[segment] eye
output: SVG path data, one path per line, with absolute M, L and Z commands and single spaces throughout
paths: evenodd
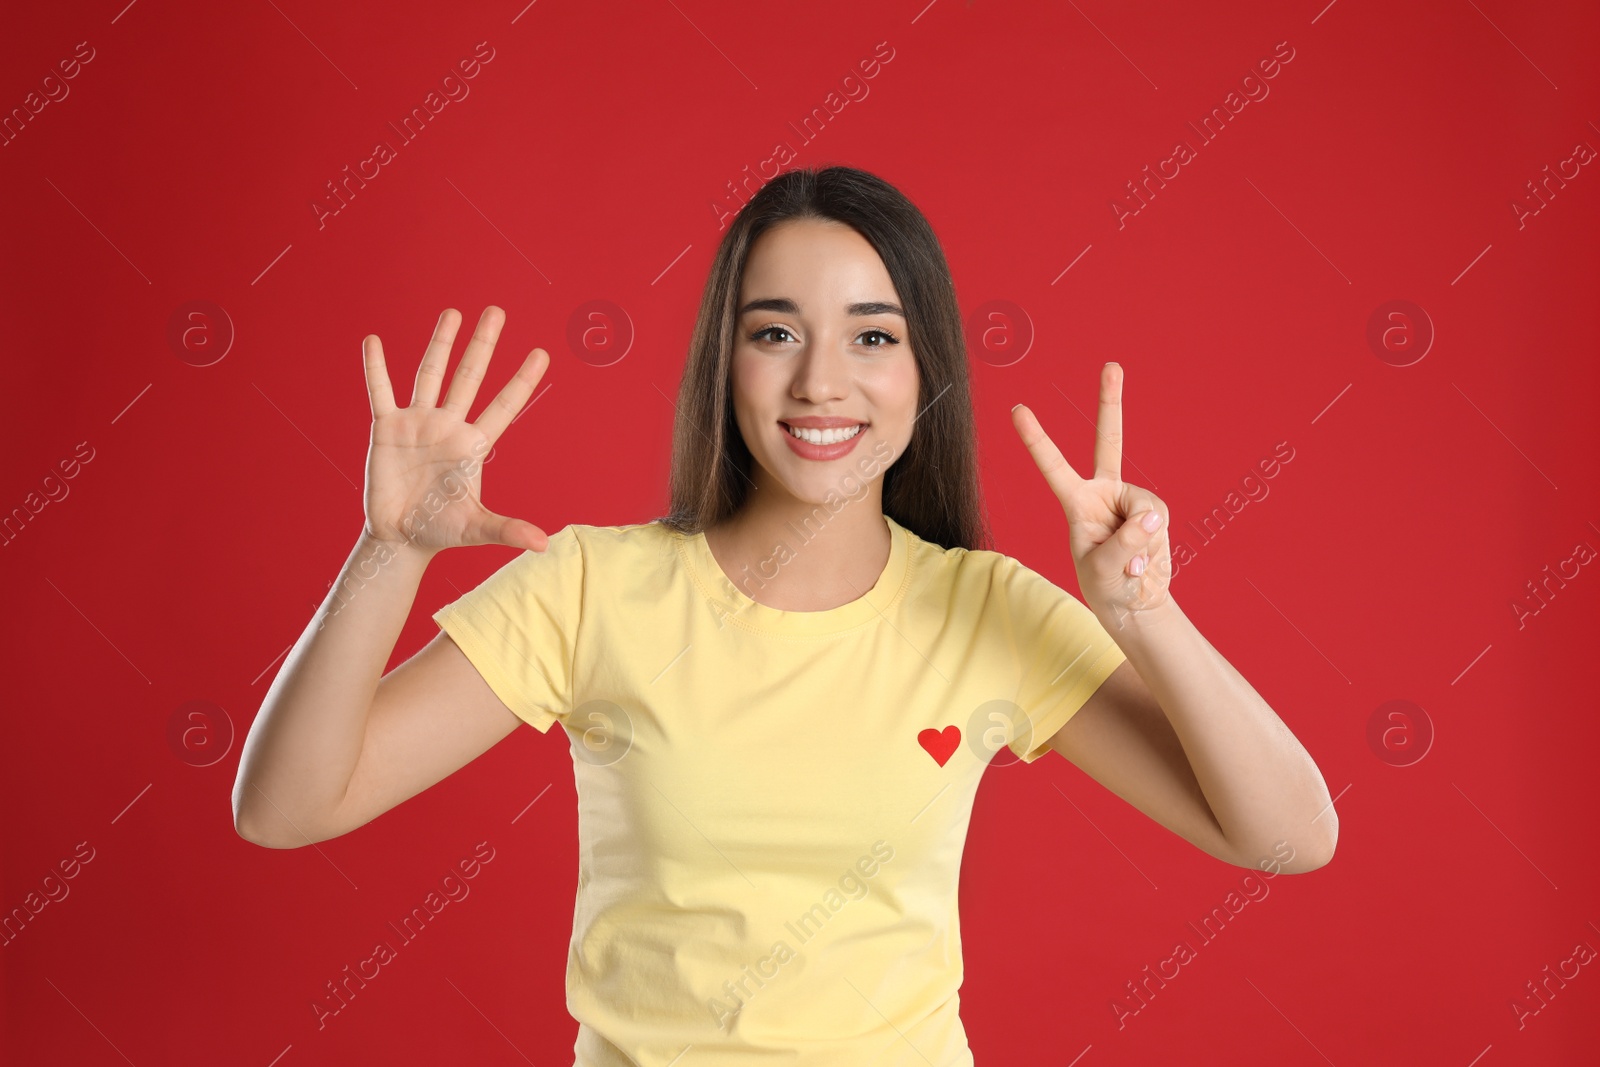
M 789 339 L 793 339 L 793 333 L 781 325 L 773 324 L 764 327 L 750 334 L 748 340 L 780 344 L 784 342 L 774 335 L 783 335 Z M 858 335 L 858 340 L 875 335 L 882 339 L 878 342 L 863 345 L 863 347 L 876 348 L 900 344 L 899 338 L 889 331 L 881 328 L 868 328 Z
M 900 344 L 899 339 L 894 335 L 888 331 L 880 328 L 869 328 L 859 336 L 864 337 L 876 334 L 886 339 L 883 342 L 866 346 L 867 347 L 885 347 Z
M 780 325 L 769 325 L 751 334 L 748 338 L 753 341 L 759 341 L 775 331 L 791 335 L 787 328 Z M 779 343 L 774 340 L 773 343 Z

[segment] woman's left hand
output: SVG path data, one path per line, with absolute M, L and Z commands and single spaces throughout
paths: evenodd
M 1067 462 L 1027 406 L 1018 404 L 1012 411 L 1013 424 L 1063 508 L 1069 523 L 1069 545 L 1083 599 L 1102 618 L 1155 608 L 1167 600 L 1171 568 L 1166 505 L 1151 492 L 1122 481 L 1120 471 L 1123 439 L 1121 399 L 1123 372 L 1119 364 L 1109 362 L 1102 368 L 1093 479 L 1083 480 Z M 1152 514 L 1160 518 L 1152 531 L 1143 522 Z

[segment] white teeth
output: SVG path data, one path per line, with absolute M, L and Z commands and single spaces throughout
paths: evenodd
M 864 424 L 858 424 L 852 427 L 831 428 L 823 429 L 799 428 L 785 424 L 788 431 L 794 436 L 810 443 L 824 445 L 845 441 L 855 436 L 864 428 Z

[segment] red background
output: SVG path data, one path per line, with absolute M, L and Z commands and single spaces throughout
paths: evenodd
M 1310 875 L 1279 877 L 1209 945 L 1191 930 L 1247 873 L 1206 857 L 1055 756 L 988 775 L 971 827 L 961 903 L 967 967 L 962 1009 L 978 1064 L 1240 1062 L 1487 1065 L 1594 1062 L 1600 979 L 1590 964 L 1520 1023 L 1512 1001 L 1583 942 L 1600 948 L 1591 657 L 1600 580 L 1591 564 L 1535 601 L 1526 586 L 1600 538 L 1595 420 L 1599 173 L 1585 165 L 1537 211 L 1528 185 L 1600 137 L 1594 4 L 1175 3 L 758 5 L 707 0 L 613 4 L 132 5 L 13 9 L 0 40 L 0 107 L 10 114 L 85 40 L 95 57 L 0 150 L 8 394 L 0 509 L 26 508 L 82 441 L 94 450 L 59 498 L 7 532 L 0 559 L 9 605 L 2 904 L 9 913 L 86 841 L 94 856 L 1 951 L 8 1063 L 570 1063 L 562 980 L 576 872 L 573 778 L 565 739 L 522 729 L 466 769 L 358 831 L 312 848 L 272 852 L 234 835 L 229 800 L 240 744 L 286 650 L 305 626 L 357 537 L 369 419 L 359 341 L 378 332 L 403 396 L 441 308 L 509 313 L 480 408 L 536 344 L 552 351 L 547 394 L 505 435 L 485 478 L 486 504 L 543 526 L 640 522 L 664 512 L 671 403 L 729 183 L 789 141 L 798 166 L 848 162 L 895 182 L 930 218 L 948 253 L 965 313 L 1008 300 L 1032 323 L 1032 347 L 973 350 L 975 397 L 996 546 L 1076 592 L 1061 512 L 1008 423 L 1011 404 L 1027 400 L 1073 463 L 1089 464 L 1098 367 L 1110 358 L 1126 367 L 1126 478 L 1159 494 L 1197 556 L 1174 579 L 1174 597 L 1309 748 L 1337 801 L 1342 835 L 1335 861 Z M 483 840 L 496 857 L 420 939 L 320 1030 L 311 1003 Z M 484 40 L 495 55 L 420 135 L 320 227 L 311 203 Z M 510 559 L 510 548 L 450 552 L 429 569 L 393 664 L 435 632 L 429 614 Z M 593 298 L 615 302 L 631 322 L 632 347 L 608 367 L 568 346 L 573 310 Z M 1190 130 L 1285 40 L 1295 54 L 1211 144 Z M 1111 1003 L 1183 938 L 1199 956 L 1121 1028 Z M 808 144 L 787 125 L 825 101 L 882 41 L 894 55 Z M 1121 226 L 1111 204 L 1183 137 L 1198 155 Z M 1194 530 L 1283 441 L 1295 455 L 1209 542 Z M 168 323 L 194 299 L 220 307 L 235 334 L 223 359 L 218 316 L 174 347 Z M 1411 301 L 1432 324 L 1412 318 L 1374 347 L 1368 322 L 1389 300 Z M 174 741 L 171 724 L 190 700 L 219 706 L 203 729 Z M 1379 744 L 1368 725 L 1394 699 L 1418 708 Z

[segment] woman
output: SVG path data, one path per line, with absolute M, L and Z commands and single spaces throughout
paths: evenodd
M 363 342 L 373 422 L 363 532 L 335 590 L 284 664 L 247 738 L 233 800 L 239 833 L 267 847 L 294 847 L 349 832 L 463 766 L 524 721 L 544 732 L 560 721 L 571 739 L 579 805 L 579 882 L 566 985 L 579 1065 L 746 1063 L 973 1064 L 959 1011 L 958 874 L 974 793 L 990 759 L 1031 762 L 1053 748 L 1167 828 L 1227 863 L 1298 873 L 1328 862 L 1337 836 L 1326 787 L 1309 756 L 1260 697 L 1196 631 L 1172 599 L 1165 505 L 1120 478 L 1121 368 L 1103 367 L 1094 477 L 1079 478 L 1021 404 L 1012 420 L 1067 515 L 1066 536 L 1086 605 L 1012 558 L 984 548 L 966 361 L 954 288 L 940 246 L 922 214 L 889 184 L 857 169 L 832 167 L 776 177 L 738 214 L 712 264 L 677 401 L 669 514 L 654 522 L 604 527 L 571 524 L 554 535 L 481 506 L 481 460 L 538 385 L 549 356 L 537 348 L 474 424 L 465 421 L 505 317 L 493 306 L 484 312 L 440 407 L 435 405 L 460 316 L 447 309 L 421 362 L 410 407 L 395 406 L 377 337 Z M 445 548 L 493 543 L 527 550 L 435 616 L 442 633 L 380 680 L 427 563 Z

